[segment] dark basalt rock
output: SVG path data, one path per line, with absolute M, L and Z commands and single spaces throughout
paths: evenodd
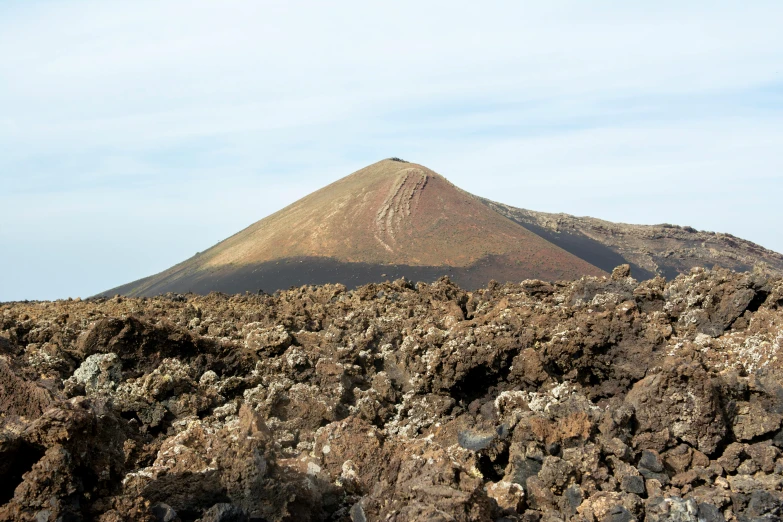
M 777 520 L 783 512 L 783 387 L 783 309 L 779 305 L 783 280 L 720 270 L 697 270 L 668 283 L 661 279 L 637 283 L 623 266 L 613 276 L 562 283 L 528 281 L 466 292 L 448 279 L 416 285 L 404 280 L 349 289 L 339 285 L 297 288 L 271 295 L 182 295 L 151 298 L 0 304 L 0 520 L 195 521 L 210 522 L 308 520 L 487 520 L 690 521 Z

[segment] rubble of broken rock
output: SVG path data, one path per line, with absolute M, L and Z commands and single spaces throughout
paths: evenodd
M 637 283 L 622 266 L 609 277 L 557 283 L 530 280 L 466 293 L 445 278 L 431 284 L 398 281 L 348 290 L 341 286 L 302 287 L 270 295 L 187 295 L 0 304 L 0 520 L 71 521 L 280 521 L 284 520 L 595 521 L 778 521 L 783 514 L 783 281 L 763 274 L 697 269 L 668 282 L 661 278 Z

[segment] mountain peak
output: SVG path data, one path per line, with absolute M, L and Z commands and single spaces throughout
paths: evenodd
M 390 157 L 364 168 L 314 192 L 254 224 L 200 254 L 154 276 L 107 291 L 106 294 L 153 295 L 168 292 L 221 292 L 270 291 L 308 284 L 342 283 L 350 287 L 404 277 L 413 281 L 432 280 L 447 274 L 463 288 L 482 288 L 492 279 L 503 282 L 530 279 L 559 280 L 605 275 L 617 265 L 629 263 L 636 278 L 663 275 L 670 278 L 707 263 L 745 271 L 759 262 L 766 263 L 772 271 L 783 272 L 783 257 L 751 243 L 698 232 L 690 228 L 623 225 L 564 215 L 554 216 L 511 207 L 482 199 L 462 190 L 425 166 Z
M 504 280 L 575 278 L 585 274 L 599 275 L 605 272 L 552 244 L 488 207 L 478 198 L 458 188 L 426 166 L 390 157 L 372 164 L 313 193 L 269 216 L 195 257 L 147 280 L 144 285 L 132 288 L 134 293 L 151 294 L 169 290 L 184 291 L 243 291 L 257 286 L 266 289 L 285 288 L 287 283 L 341 282 L 350 285 L 377 280 L 379 276 L 405 276 L 411 279 L 426 279 L 450 273 L 465 286 L 481 286 L 491 279 Z M 268 274 L 281 273 L 281 265 L 293 264 L 302 269 L 277 279 Z M 356 274 L 376 274 L 363 279 Z

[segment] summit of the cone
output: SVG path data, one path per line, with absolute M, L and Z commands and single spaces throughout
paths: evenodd
M 422 165 L 390 157 L 367 166 L 316 191 L 254 224 L 197 256 L 151 279 L 157 289 L 171 288 L 158 278 L 170 279 L 239 278 L 237 271 L 252 273 L 269 272 L 269 267 L 294 260 L 318 275 L 318 281 L 342 282 L 342 274 L 350 273 L 360 264 L 362 270 L 374 271 L 372 267 L 395 266 L 410 267 L 412 277 L 434 270 L 441 275 L 455 269 L 469 272 L 474 279 L 522 280 L 529 277 L 570 279 L 584 275 L 601 275 L 603 271 L 554 245 L 492 209 L 475 196 L 457 187 L 432 170 Z M 297 271 L 295 281 L 309 282 L 308 278 Z M 481 270 L 472 270 L 478 263 L 483 263 Z M 205 283 L 197 288 L 212 288 Z
M 488 255 L 503 255 L 513 251 L 536 252 L 550 248 L 546 242 L 490 209 L 474 196 L 461 190 L 430 169 L 419 164 L 386 159 L 366 167 L 319 190 L 255 224 L 209 251 L 208 266 L 255 263 L 285 257 L 320 256 L 351 262 L 437 266 L 466 266 Z

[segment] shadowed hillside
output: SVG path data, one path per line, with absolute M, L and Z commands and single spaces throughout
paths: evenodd
M 636 225 L 610 222 L 590 217 L 578 217 L 565 214 L 554 214 L 515 208 L 499 203 L 483 200 L 492 208 L 549 241 L 604 270 L 609 270 L 619 263 L 630 263 L 636 277 L 647 278 L 659 275 L 672 279 L 679 274 L 687 273 L 694 267 L 723 267 L 738 271 L 747 271 L 759 265 L 771 273 L 783 275 L 783 255 L 743 239 L 727 234 L 699 231 L 691 227 L 667 224 L 651 225 Z

